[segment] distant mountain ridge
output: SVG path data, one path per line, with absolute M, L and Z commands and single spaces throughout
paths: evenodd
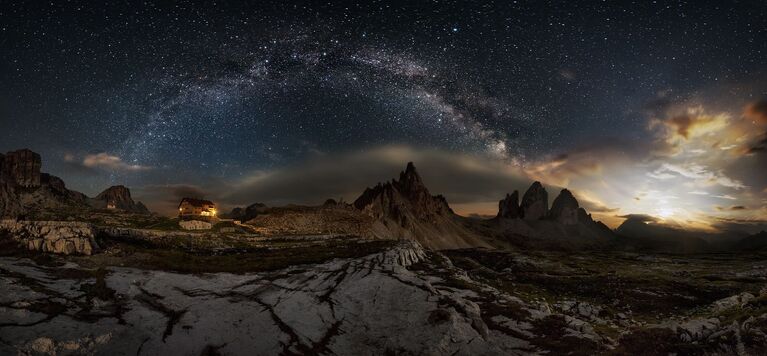
M 678 226 L 666 225 L 656 219 L 645 216 L 628 216 L 626 220 L 615 230 L 620 240 L 619 248 L 643 251 L 659 251 L 677 253 L 700 253 L 738 251 L 747 250 L 749 246 L 757 250 L 767 245 L 767 239 L 761 239 L 759 234 L 749 236 L 746 232 L 728 231 L 700 231 L 688 230 Z
M 131 198 L 129 189 L 123 186 L 110 187 L 94 198 L 88 198 L 85 194 L 68 189 L 62 179 L 47 173 L 41 173 L 42 159 L 40 155 L 28 149 L 21 149 L 0 155 L 0 217 L 18 217 L 47 211 L 81 209 L 105 209 L 110 202 L 117 209 L 136 213 L 149 214 L 148 209 L 140 202 L 136 203 Z
M 615 232 L 596 220 L 583 208 L 570 190 L 562 189 L 548 208 L 548 193 L 541 182 L 533 182 L 520 199 L 519 191 L 513 191 L 498 202 L 498 211 L 495 217 L 487 219 L 467 218 L 455 214 L 444 196 L 431 194 L 414 164 L 410 162 L 397 178 L 368 188 L 351 204 L 329 200 L 315 211 L 311 210 L 270 208 L 263 204 L 253 204 L 245 208 L 234 208 L 228 217 L 244 222 L 258 218 L 258 222 L 270 228 L 282 219 L 304 219 L 281 226 L 288 229 L 314 227 L 306 231 L 324 231 L 390 239 L 412 239 L 431 249 L 528 247 L 535 248 L 589 248 L 657 251 L 687 253 L 731 251 L 757 251 L 767 249 L 767 233 L 763 232 L 750 236 L 740 233 L 714 234 L 690 231 L 628 218 Z M 149 214 L 147 207 L 132 199 L 130 189 L 124 186 L 112 186 L 93 198 L 67 188 L 63 180 L 55 176 L 40 172 L 42 159 L 38 153 L 24 149 L 0 154 L 0 217 L 23 218 L 34 218 L 38 212 L 65 211 L 76 219 L 79 211 L 86 215 L 89 209 L 114 209 L 130 213 Z

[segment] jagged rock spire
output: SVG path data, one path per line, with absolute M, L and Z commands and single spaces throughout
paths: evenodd
M 521 206 L 520 204 L 521 216 L 526 220 L 538 220 L 547 216 L 548 208 L 548 195 L 545 189 L 540 182 L 536 181 L 531 186 L 525 193 L 522 199 Z
M 423 190 L 423 191 L 429 192 L 424 185 L 421 178 L 416 169 L 413 162 L 408 162 L 406 169 L 400 173 L 399 180 L 396 182 L 398 187 L 401 191 L 409 193 Z
M 516 189 L 511 195 L 507 194 L 503 200 L 499 201 L 499 211 L 497 216 L 501 218 L 517 218 L 520 216 L 519 197 L 519 193 Z
M 568 189 L 562 189 L 560 193 L 553 202 L 549 215 L 551 218 L 565 225 L 572 225 L 577 224 L 579 217 L 579 204 L 577 200 Z

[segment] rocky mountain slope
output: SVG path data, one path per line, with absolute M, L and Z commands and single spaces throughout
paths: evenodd
M 387 238 L 395 238 L 412 239 L 431 249 L 448 249 L 474 247 L 487 247 L 491 246 L 481 236 L 469 228 L 463 218 L 455 214 L 450 208 L 445 198 L 441 195 L 433 196 L 426 187 L 412 162 L 400 174 L 399 179 L 384 183 L 380 183 L 374 187 L 366 189 L 358 199 L 353 203 L 354 207 L 375 219 L 375 223 L 372 227 L 374 235 Z
M 27 149 L 0 154 L 0 217 L 36 216 L 40 215 L 47 216 L 59 211 L 86 211 L 92 207 L 99 208 L 106 208 L 107 201 L 111 200 L 115 202 L 120 210 L 139 213 L 149 213 L 144 204 L 132 202 L 128 188 L 120 186 L 110 188 L 92 200 L 82 193 L 67 189 L 63 180 L 50 174 L 41 172 L 42 161 L 40 155 Z
M 647 251 L 659 251 L 675 253 L 703 253 L 737 251 L 759 249 L 767 245 L 767 239 L 761 239 L 759 234 L 751 236 L 744 232 L 736 231 L 710 231 L 688 230 L 681 226 L 665 224 L 658 219 L 644 216 L 630 216 L 615 230 L 619 237 L 614 248 L 622 250 Z
M 735 248 L 742 251 L 763 251 L 767 250 L 767 231 L 762 231 L 756 234 L 751 235 L 742 239 L 737 242 Z

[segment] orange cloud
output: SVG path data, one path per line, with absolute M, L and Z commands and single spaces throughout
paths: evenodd
M 676 146 L 694 138 L 705 136 L 710 136 L 719 133 L 726 128 L 730 122 L 730 116 L 724 113 L 712 115 L 705 112 L 702 107 L 690 107 L 684 112 L 665 119 L 656 118 L 650 121 L 650 129 L 661 128 L 661 137 L 669 144 Z M 717 144 L 715 141 L 711 144 Z
M 561 186 L 568 186 L 571 180 L 575 178 L 600 174 L 602 171 L 602 164 L 596 155 L 586 154 L 581 152 L 577 152 L 572 154 L 561 155 L 549 160 L 545 160 L 529 166 L 525 168 L 525 172 L 531 179 L 546 182 L 546 183 Z
M 744 112 L 744 117 L 750 120 L 754 123 L 762 125 L 767 125 L 767 100 L 762 100 L 749 104 L 746 108 Z
M 134 164 L 125 163 L 120 157 L 103 152 L 104 153 L 92 154 L 85 156 L 82 163 L 84 167 L 93 168 L 99 168 L 116 171 L 139 171 L 151 169 L 151 167 Z

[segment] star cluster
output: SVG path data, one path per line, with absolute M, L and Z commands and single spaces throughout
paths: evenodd
M 757 2 L 736 5 L 694 2 L 578 3 L 437 1 L 291 2 L 123 2 L 106 5 L 68 0 L 64 2 L 7 2 L 0 5 L 0 124 L 2 149 L 30 146 L 51 158 L 50 168 L 81 178 L 81 189 L 92 190 L 106 182 L 142 185 L 176 182 L 167 172 L 206 172 L 205 176 L 225 179 L 277 168 L 322 155 L 370 150 L 387 145 L 402 145 L 489 157 L 523 168 L 592 142 L 621 141 L 626 152 L 655 139 L 646 125 L 659 100 L 683 102 L 710 88 L 727 88 L 729 96 L 756 101 L 765 89 L 749 83 L 764 77 L 767 30 L 765 6 Z M 123 166 L 147 169 L 111 169 L 108 174 L 92 175 L 82 170 L 81 158 L 102 154 L 119 159 Z

